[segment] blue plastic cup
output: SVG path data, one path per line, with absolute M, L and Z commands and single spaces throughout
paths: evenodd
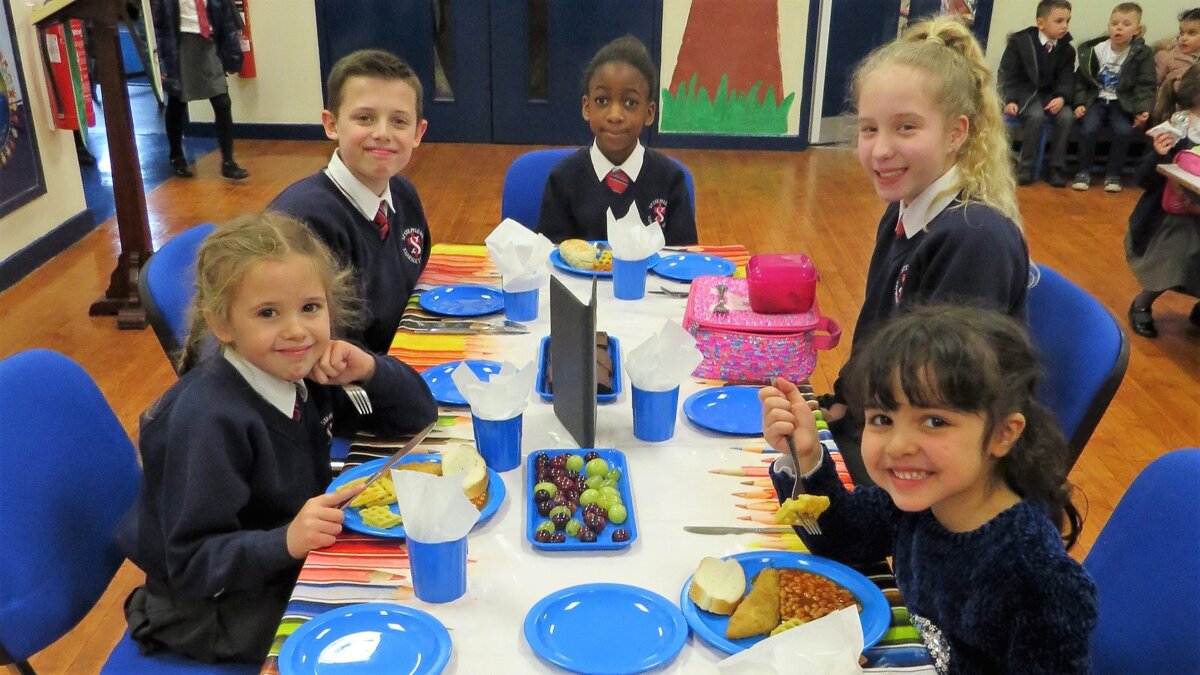
M 509 319 L 515 321 L 534 321 L 538 316 L 539 288 L 527 291 L 519 292 L 503 291 L 504 307 L 505 316 Z
M 613 266 L 613 285 L 614 295 L 617 299 L 630 300 L 636 300 L 644 297 L 649 257 L 640 260 L 632 261 L 614 258 L 612 262 Z
M 633 430 L 636 438 L 650 442 L 666 441 L 674 436 L 678 405 L 679 387 L 664 391 L 645 391 L 633 385 L 632 390 L 633 422 Z
M 497 472 L 505 472 L 519 467 L 521 463 L 521 443 L 523 427 L 523 415 L 518 415 L 507 420 L 486 420 L 472 414 L 473 429 L 477 448 L 488 467 Z
M 456 540 L 438 543 L 423 543 L 408 537 L 407 544 L 413 586 L 416 597 L 423 601 L 431 603 L 444 603 L 452 601 L 462 596 L 466 589 L 467 538 L 465 536 Z

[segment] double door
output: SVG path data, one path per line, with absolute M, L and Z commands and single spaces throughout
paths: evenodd
M 658 3 L 641 0 L 598 0 L 589 2 L 534 0 L 316 0 L 322 83 L 337 59 L 357 49 L 380 48 L 402 56 L 412 66 L 423 83 L 425 114 L 429 121 L 428 141 L 573 145 L 587 143 L 592 136 L 581 116 L 584 70 L 589 59 L 605 42 L 629 33 L 642 40 L 654 55 L 656 51 Z

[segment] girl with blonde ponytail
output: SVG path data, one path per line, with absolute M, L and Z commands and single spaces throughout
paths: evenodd
M 1017 205 L 1000 98 L 982 50 L 969 30 L 955 19 L 940 17 L 914 24 L 902 37 L 874 51 L 858 67 L 850 87 L 858 124 L 857 153 L 862 166 L 877 194 L 889 204 L 878 226 L 875 247 L 869 267 L 864 301 L 856 325 L 851 362 L 859 345 L 876 332 L 887 319 L 916 304 L 943 303 L 969 304 L 1001 312 L 1025 322 L 1029 258 Z M 858 448 L 862 419 L 848 416 L 840 377 L 833 393 L 822 400 L 855 482 L 870 484 Z

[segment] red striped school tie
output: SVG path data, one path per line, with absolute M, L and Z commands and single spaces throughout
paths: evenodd
M 897 224 L 895 231 L 896 237 L 898 238 L 903 236 L 905 232 L 902 218 L 899 218 Z
M 212 35 L 211 25 L 208 18 L 205 0 L 194 0 L 196 8 L 200 34 L 203 38 L 208 38 Z
M 386 238 L 389 231 L 389 224 L 387 210 L 387 204 L 386 200 L 381 200 L 379 208 L 372 223 L 377 227 L 381 241 Z
M 292 417 L 294 421 L 300 421 L 302 413 L 303 395 L 301 386 L 298 382 L 296 385 L 296 395 L 293 414 Z
M 619 169 L 614 169 L 609 172 L 605 178 L 605 183 L 610 190 L 617 194 L 621 194 L 629 187 L 629 178 L 626 173 Z

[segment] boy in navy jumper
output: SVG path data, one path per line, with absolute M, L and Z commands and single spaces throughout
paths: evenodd
M 193 325 L 186 348 L 193 357 L 211 333 L 223 345 L 220 352 L 208 354 L 143 414 L 139 444 L 145 473 L 140 497 L 121 525 L 117 538 L 125 554 L 146 573 L 146 584 L 129 595 L 125 609 L 131 635 L 146 652 L 169 651 L 200 661 L 263 662 L 304 558 L 310 551 L 332 544 L 344 518 L 338 505 L 361 490 L 355 488 L 323 494 L 331 479 L 329 456 L 332 432 L 364 430 L 394 436 L 419 430 L 436 418 L 436 407 L 421 377 L 401 361 L 365 351 L 330 334 L 345 324 L 347 300 L 353 296 L 348 272 L 338 270 L 331 253 L 300 223 L 279 213 L 247 215 L 217 229 L 203 244 L 198 256 Z M 371 397 L 374 413 L 360 416 L 339 385 L 359 383 Z
M 1119 174 L 1135 129 L 1144 125 L 1154 104 L 1156 90 L 1155 69 L 1152 51 L 1141 37 L 1141 6 L 1135 3 L 1119 3 L 1111 12 L 1107 34 L 1082 43 L 1078 51 L 1078 68 L 1075 79 L 1075 116 L 1081 119 L 1079 138 L 1079 168 L 1072 185 L 1075 190 L 1087 190 L 1090 185 L 1090 172 L 1094 161 L 1096 137 L 1102 127 L 1107 126 L 1111 129 L 1112 139 L 1105 173 L 1104 188 L 1107 193 L 1121 191 Z
M 1068 30 L 1071 16 L 1071 4 L 1066 0 L 1041 0 L 1037 5 L 1035 25 L 1011 35 L 1002 57 L 998 74 L 998 84 L 1005 104 L 1004 113 L 1020 120 L 1021 155 L 1018 164 L 1018 184 L 1029 185 L 1035 180 L 1035 160 L 1040 148 L 1042 127 L 1047 118 L 1054 120 L 1049 143 L 1051 148 L 1048 182 L 1055 187 L 1065 187 L 1067 179 L 1065 165 L 1067 140 L 1074 119 L 1068 101 L 1073 99 L 1075 53 Z
M 381 50 L 360 50 L 344 57 L 332 68 L 327 85 L 329 102 L 321 117 L 327 136 L 339 144 L 325 169 L 286 188 L 268 207 L 301 219 L 357 274 L 366 315 L 362 332 L 348 336 L 360 340 L 374 353 L 385 354 L 390 346 L 402 314 L 430 255 L 431 235 L 415 186 L 398 174 L 406 166 L 427 129 L 427 120 L 423 119 L 421 82 L 405 61 Z
M 619 218 L 635 205 L 644 220 L 662 227 L 667 245 L 685 245 L 698 243 L 694 213 L 682 168 L 669 158 L 639 144 L 640 132 L 653 123 L 656 110 L 656 72 L 645 46 L 635 38 L 628 36 L 610 42 L 593 57 L 586 71 L 582 113 L 595 136 L 595 142 L 562 160 L 551 171 L 545 188 L 537 230 L 556 243 L 571 238 L 607 240 L 607 209 Z

